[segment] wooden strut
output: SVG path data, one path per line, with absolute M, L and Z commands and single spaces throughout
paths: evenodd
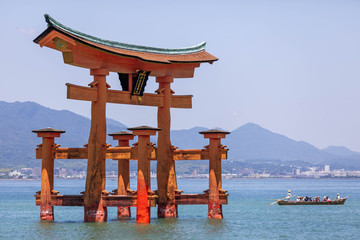
M 178 217 L 177 207 L 175 203 L 175 193 L 177 186 L 175 168 L 175 164 L 171 150 L 172 148 L 170 137 L 171 115 L 170 117 L 171 98 L 172 92 L 170 85 L 173 81 L 173 77 L 169 76 L 164 77 L 157 77 L 156 80 L 159 84 L 159 93 L 163 94 L 163 106 L 158 106 L 158 128 L 162 129 L 158 136 L 158 140 L 157 144 L 158 148 L 157 176 L 158 192 L 159 196 L 158 203 L 158 218 L 174 218 Z
M 91 110 L 91 126 L 88 144 L 88 156 L 87 173 L 84 200 L 84 222 L 98 222 L 107 221 L 107 208 L 103 205 L 102 194 L 103 190 L 105 190 L 105 161 L 104 154 L 106 150 L 106 95 L 107 91 L 106 76 L 110 73 L 105 69 L 91 69 L 90 74 L 94 76 L 93 88 L 97 89 L 97 97 L 96 101 L 92 101 Z
M 138 136 L 138 168 L 137 191 L 137 197 L 136 220 L 137 223 L 150 223 L 150 206 L 148 200 L 149 195 L 151 195 L 150 168 L 150 155 L 152 147 L 153 147 L 150 141 L 150 135 L 156 135 L 156 131 L 160 129 L 148 128 L 142 128 L 128 128 L 133 131 L 133 134 Z
M 133 192 L 130 188 L 130 180 L 129 171 L 130 173 L 129 166 L 129 161 L 130 157 L 124 160 L 118 160 L 118 187 L 115 192 L 114 190 L 114 195 L 128 196 L 129 194 Z M 126 132 L 124 131 L 119 133 L 109 134 L 109 135 L 113 137 L 113 140 L 118 140 L 118 147 L 129 147 L 129 140 L 133 140 L 133 136 L 130 132 Z M 117 213 L 117 217 L 120 219 L 127 219 L 131 218 L 131 213 L 130 206 L 118 206 Z
M 51 204 L 51 191 L 53 190 L 54 182 L 54 160 L 52 157 L 52 149 L 54 142 L 54 137 L 43 137 L 42 147 L 43 153 L 42 165 L 41 182 L 41 191 L 40 218 L 41 221 L 54 221 L 54 208 Z
M 42 158 L 41 188 L 40 192 L 38 192 L 40 209 L 40 221 L 54 221 L 54 209 L 52 203 L 52 195 L 59 193 L 54 190 L 54 162 L 53 153 L 56 146 L 54 143 L 54 137 L 60 137 L 60 134 L 64 132 L 64 131 L 48 128 L 47 129 L 33 130 L 34 134 L 36 132 L 38 137 L 42 137 L 42 144 L 38 146 L 41 148 Z
M 219 190 L 222 189 L 221 184 L 221 159 L 219 155 L 219 149 L 221 146 L 219 138 L 210 138 L 210 144 L 209 146 L 210 150 L 209 163 L 209 196 L 208 213 L 208 217 L 210 218 L 223 219 L 222 209 L 222 205 L 220 203 Z
M 118 207 L 120 206 L 125 207 L 137 207 L 137 195 L 103 195 L 102 198 L 104 206 L 109 207 Z M 51 206 L 84 206 L 84 195 L 59 195 L 51 194 Z M 182 194 L 176 195 L 176 205 L 200 205 L 209 204 L 209 194 Z M 148 203 L 150 207 L 156 207 L 158 195 L 148 195 Z M 220 204 L 228 204 L 228 194 L 219 194 Z M 36 205 L 41 206 L 41 195 L 35 195 Z
M 164 96 L 162 92 L 159 92 L 159 94 L 144 93 L 141 101 L 137 98 L 131 98 L 131 93 L 127 91 L 111 90 L 107 90 L 106 102 L 111 103 L 149 106 L 160 107 L 164 107 Z M 67 83 L 67 97 L 68 99 L 88 101 L 97 101 L 97 89 L 93 88 L 85 87 Z M 171 95 L 171 108 L 192 108 L 192 95 Z
M 208 219 L 223 219 L 222 209 L 222 205 L 220 199 L 220 194 L 224 194 L 226 191 L 222 190 L 221 175 L 221 153 L 225 147 L 221 145 L 221 138 L 225 138 L 225 135 L 230 133 L 225 131 L 214 130 L 204 131 L 199 133 L 204 134 L 204 138 L 209 138 L 209 188 L 208 192 L 209 196 L 208 209 Z
M 112 159 L 121 161 L 126 160 L 138 160 L 137 148 L 128 146 L 130 147 L 110 147 L 106 148 L 104 155 L 104 159 Z M 172 149 L 173 160 L 209 160 L 209 149 Z M 88 148 L 63 148 L 54 146 L 52 149 L 52 156 L 56 159 L 87 159 L 88 153 Z M 151 160 L 156 161 L 157 159 L 158 152 L 157 148 L 153 148 L 151 152 Z M 42 159 L 42 146 L 39 146 L 36 150 L 36 159 Z M 221 159 L 227 159 L 227 149 L 222 149 L 221 154 Z
M 118 206 L 127 207 L 137 207 L 137 195 L 102 195 L 102 201 L 103 205 L 107 207 L 120 207 Z M 51 194 L 51 206 L 84 206 L 84 195 L 59 195 Z M 150 207 L 155 207 L 157 202 L 157 195 L 150 195 L 148 198 L 148 203 Z M 40 195 L 35 195 L 36 201 L 36 205 L 41 205 L 41 199 L 42 199 Z M 181 199 L 186 202 L 187 197 Z M 207 202 L 204 202 L 200 204 L 207 204 Z M 203 201 L 205 200 L 207 199 L 203 199 Z

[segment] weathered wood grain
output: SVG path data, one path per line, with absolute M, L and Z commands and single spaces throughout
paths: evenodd
M 132 207 L 136 207 L 137 205 L 137 196 L 135 195 L 130 196 L 128 195 L 109 195 L 107 196 L 102 196 L 102 200 L 103 206 L 112 207 L 125 206 Z M 82 195 L 52 195 L 51 198 L 51 206 L 84 206 L 84 196 Z M 150 207 L 155 207 L 157 203 L 157 195 L 152 195 L 148 197 Z M 36 200 L 36 204 L 38 207 L 41 203 L 41 199 L 40 195 L 35 195 Z
M 173 151 L 174 160 L 209 160 L 209 153 L 207 149 L 178 149 Z M 137 150 L 133 147 L 110 147 L 106 149 L 106 159 L 123 160 L 129 159 L 130 160 L 137 160 Z M 88 151 L 87 153 L 87 148 L 54 148 L 52 153 L 55 159 L 87 159 Z M 36 150 L 36 159 L 42 159 L 42 147 L 38 147 Z M 151 160 L 157 160 L 157 150 L 156 148 L 151 151 Z M 227 154 L 228 150 L 224 149 L 221 154 L 221 159 L 227 159 Z
M 175 197 L 177 206 L 178 205 L 200 205 L 204 204 L 204 205 L 209 203 L 209 195 L 207 194 L 182 194 L 180 195 L 176 195 Z M 228 204 L 228 194 L 219 194 L 220 200 L 220 204 Z

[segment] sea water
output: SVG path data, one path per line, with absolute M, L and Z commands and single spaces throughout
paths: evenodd
M 40 209 L 35 204 L 34 193 L 40 189 L 40 181 L 24 181 L 0 180 L 0 239 L 220 239 L 355 239 L 360 239 L 360 180 L 351 179 L 223 179 L 223 188 L 229 191 L 229 204 L 223 206 L 224 220 L 207 219 L 207 205 L 179 205 L 179 219 L 157 219 L 156 208 L 152 208 L 151 217 L 151 223 L 146 225 L 136 224 L 136 209 L 132 208 L 132 220 L 116 220 L 116 208 L 108 208 L 108 222 L 100 223 L 83 223 L 83 207 L 55 207 L 55 221 L 51 223 L 43 223 L 39 221 Z M 338 192 L 343 196 L 350 196 L 344 205 L 300 206 L 291 206 L 267 205 L 277 199 L 285 197 L 290 188 L 295 195 L 304 196 L 321 196 L 328 195 L 333 199 Z M 78 194 L 84 190 L 85 180 L 63 180 L 55 179 L 55 189 L 62 194 Z M 200 193 L 208 188 L 208 179 L 178 179 L 178 188 L 187 193 Z M 107 180 L 107 186 L 106 190 L 110 191 L 116 188 L 117 184 L 115 180 Z M 133 189 L 136 189 L 135 179 L 131 179 Z M 152 179 L 152 189 L 156 189 L 156 182 Z

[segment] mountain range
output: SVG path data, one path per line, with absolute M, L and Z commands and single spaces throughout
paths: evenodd
M 87 143 L 90 126 L 90 119 L 67 110 L 56 110 L 45 107 L 33 102 L 14 102 L 12 103 L 0 101 L 0 168 L 36 167 L 40 166 L 40 160 L 35 160 L 35 153 L 34 148 L 42 141 L 31 131 L 48 127 L 67 131 L 59 137 L 54 141 L 64 147 L 81 147 Z M 319 165 L 329 164 L 334 168 L 340 168 L 360 170 L 360 153 L 352 151 L 342 146 L 331 146 L 321 150 L 310 144 L 302 141 L 296 141 L 282 135 L 272 132 L 253 123 L 248 123 L 232 131 L 222 142 L 225 145 L 230 149 L 229 154 L 229 159 L 233 161 L 264 162 L 306 162 L 310 164 Z M 208 129 L 203 127 L 195 127 L 187 130 L 174 130 L 171 132 L 172 144 L 180 149 L 191 149 L 202 148 L 209 143 L 199 132 Z M 107 132 L 110 133 L 128 129 L 125 125 L 112 119 L 107 119 Z M 79 164 L 86 165 L 86 160 L 75 160 L 69 161 L 65 160 L 59 161 L 61 166 L 65 166 L 72 167 Z M 107 142 L 114 146 L 118 145 L 109 136 Z

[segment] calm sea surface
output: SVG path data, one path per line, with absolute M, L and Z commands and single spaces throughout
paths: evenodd
M 360 239 L 360 180 L 340 180 L 336 179 L 314 180 L 284 179 L 234 180 L 223 179 L 223 188 L 229 191 L 229 204 L 223 206 L 224 220 L 207 220 L 207 206 L 200 205 L 188 206 L 179 206 L 179 219 L 156 219 L 156 208 L 152 208 L 152 213 L 151 223 L 147 225 L 139 225 L 135 223 L 135 208 L 132 209 L 132 219 L 128 221 L 116 221 L 116 208 L 108 208 L 109 214 L 109 221 L 105 223 L 83 223 L 83 207 L 55 207 L 55 223 L 40 223 L 39 218 L 39 207 L 35 205 L 34 193 L 40 189 L 40 181 L 20 181 L 0 180 L 0 239 L 176 239 L 215 239 L 220 238 L 231 239 Z M 291 189 L 293 194 L 300 195 L 335 197 L 338 192 L 343 196 L 350 196 L 344 206 L 281 206 L 275 205 L 267 206 L 276 199 L 285 197 L 288 189 Z M 78 194 L 84 190 L 85 180 L 55 180 L 55 188 L 62 194 Z M 200 193 L 208 187 L 208 179 L 179 179 L 178 184 L 180 189 L 187 193 Z M 116 181 L 107 180 L 107 190 L 110 191 L 116 188 Z M 153 180 L 153 190 L 156 184 Z M 136 179 L 131 179 L 133 183 Z

